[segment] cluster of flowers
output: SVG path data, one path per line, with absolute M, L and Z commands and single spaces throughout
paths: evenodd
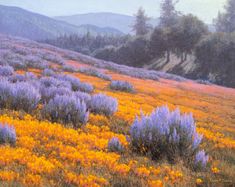
M 25 75 L 15 74 L 13 69 L 9 66 L 4 66 L 2 72 L 0 87 L 0 108 L 7 108 L 15 110 L 23 110 L 30 113 L 36 109 L 41 104 L 43 104 L 42 111 L 43 116 L 54 122 L 61 122 L 65 124 L 72 123 L 74 128 L 76 128 L 88 121 L 89 111 L 100 114 L 111 115 L 117 110 L 117 100 L 102 94 L 90 95 L 94 88 L 91 84 L 82 82 L 78 78 L 63 74 L 56 74 L 52 69 L 45 69 L 42 74 L 47 75 L 40 78 L 31 73 L 26 73 Z
M 35 87 L 30 84 L 26 82 L 23 82 L 11 83 L 8 81 L 3 79 L 0 83 L 0 108 L 8 108 L 16 110 L 23 110 L 27 112 L 32 112 L 37 106 L 41 98 L 41 96 L 39 92 Z
M 154 111 L 148 117 L 142 114 L 141 119 L 136 118 L 130 130 L 130 138 L 131 144 L 134 150 L 143 153 L 150 153 L 154 159 L 158 159 L 162 157 L 166 157 L 169 161 L 176 161 L 177 158 L 182 157 L 187 163 L 191 162 L 193 157 L 194 163 L 194 167 L 204 169 L 206 166 L 208 158 L 203 150 L 198 152 L 200 144 L 202 140 L 202 136 L 196 132 L 196 126 L 192 115 L 181 115 L 179 110 L 177 109 L 171 112 L 166 105 L 162 107 L 158 108 Z
M 78 70 L 80 71 L 78 72 L 83 73 L 87 75 L 93 76 L 109 81 L 111 81 L 112 77 L 111 79 L 111 76 L 107 75 L 100 71 L 94 68 L 91 68 L 83 67 Z
M 134 90 L 134 88 L 132 84 L 126 81 L 112 81 L 110 84 L 110 88 L 114 90 L 129 92 L 133 92 Z
M 0 122 L 0 144 L 4 144 L 7 143 L 11 144 L 15 144 L 16 140 L 16 135 L 15 128 L 12 126 L 7 125 L 9 124 L 1 124 Z

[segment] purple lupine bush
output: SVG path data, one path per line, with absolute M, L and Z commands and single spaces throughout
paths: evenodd
M 57 95 L 61 95 L 59 96 L 66 95 L 72 95 L 72 91 L 69 89 L 65 87 L 57 87 L 53 86 L 48 88 L 46 87 L 41 87 L 40 90 L 41 95 L 42 99 L 42 102 L 45 103 L 49 102 L 49 100 L 54 98 Z
M 91 101 L 91 105 L 90 107 L 92 112 L 99 114 L 103 114 L 107 116 L 109 116 L 116 112 L 117 111 L 118 103 L 116 99 L 112 97 L 107 96 L 103 94 L 95 94 L 97 95 L 93 95 Z
M 73 92 L 74 96 L 78 98 L 86 103 L 87 107 L 90 107 L 91 99 L 91 95 L 87 93 L 78 91 L 77 92 Z
M 0 79 L 0 108 L 6 108 L 10 107 L 10 106 L 12 102 L 12 97 L 13 87 L 11 83 L 5 79 Z
M 18 74 L 16 74 L 11 76 L 7 79 L 12 83 L 21 82 L 25 82 L 26 81 L 26 77 L 24 75 Z
M 108 151 L 113 152 L 119 152 L 119 153 L 123 152 L 124 149 L 121 143 L 117 137 L 114 137 L 110 139 L 108 143 Z
M 202 151 L 198 151 L 195 156 L 194 164 L 194 168 L 197 170 L 205 170 L 208 163 L 209 158 L 208 154 L 207 156 L 204 150 L 200 150 Z
M 102 72 L 101 72 L 98 70 L 94 68 L 91 68 L 83 67 L 79 69 L 79 72 L 82 73 L 93 76 L 106 80 L 110 81 L 112 79 L 111 76 L 107 75 Z
M 134 88 L 132 84 L 126 81 L 112 81 L 110 84 L 110 88 L 113 90 L 123 91 L 128 92 L 133 92 L 134 90 Z
M 41 98 L 41 96 L 39 92 L 35 87 L 28 83 L 23 82 L 19 82 L 14 84 L 13 87 L 12 96 L 11 94 L 12 99 L 11 108 L 17 110 L 23 110 L 30 113 L 32 110 L 36 109 Z
M 42 74 L 45 76 L 52 76 L 56 73 L 51 69 L 47 68 L 43 70 Z
M 130 142 L 134 150 L 145 154 L 150 153 L 154 159 L 159 159 L 164 157 L 173 162 L 180 157 L 181 157 L 190 162 L 195 155 L 199 148 L 199 146 L 202 140 L 202 136 L 196 132 L 196 126 L 192 114 L 180 114 L 179 108 L 171 112 L 166 105 L 158 108 L 152 112 L 149 116 L 142 115 L 140 119 L 136 118 L 130 129 Z
M 9 124 L 4 124 L 0 123 L 0 144 L 4 144 L 6 143 L 11 144 L 15 144 L 16 140 L 16 132 L 14 127 L 12 126 L 7 125 Z
M 56 95 L 55 98 L 51 99 L 48 104 L 45 104 L 43 110 L 43 115 L 50 119 L 51 121 L 56 122 L 61 122 L 65 124 L 67 124 L 72 123 L 74 128 L 77 128 L 81 126 L 81 124 L 85 124 L 88 120 L 89 115 L 89 111 L 87 109 L 85 102 L 84 102 L 77 98 L 73 96 L 69 96 L 65 95 L 62 96 Z
M 44 53 L 43 55 L 43 59 L 47 60 L 49 62 L 53 62 L 60 65 L 64 65 L 65 64 L 65 60 L 60 56 L 54 53 Z
M 62 67 L 63 71 L 68 72 L 75 72 L 78 70 L 76 68 L 70 65 L 63 65 Z
M 14 69 L 10 66 L 0 66 L 0 76 L 9 76 L 13 75 L 14 71 Z

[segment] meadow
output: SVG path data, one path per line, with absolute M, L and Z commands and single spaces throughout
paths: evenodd
M 73 52 L 34 42 L 28 40 L 0 35 L 0 115 L 1 133 L 4 134 L 4 129 L 10 134 L 9 139 L 2 139 L 0 147 L 0 186 L 7 186 L 154 186 L 231 186 L 235 184 L 235 94 L 235 90 L 211 84 L 201 84 L 194 81 L 170 74 L 129 67 L 99 60 Z M 159 159 L 153 159 L 146 150 L 140 151 L 133 150 L 133 140 L 131 129 L 136 122 L 136 118 L 145 120 L 156 108 L 166 106 L 172 111 L 178 109 L 182 115 L 191 113 L 195 121 L 197 133 L 204 136 L 199 142 L 198 149 L 204 150 L 208 157 L 208 162 L 203 170 L 197 170 L 186 164 L 183 157 L 173 158 L 174 162 L 170 162 L 166 157 Z M 8 96 L 6 90 L 12 95 Z M 10 128 L 6 130 L 5 125 Z M 111 149 L 113 143 L 115 148 Z M 4 93 L 8 97 L 3 97 Z

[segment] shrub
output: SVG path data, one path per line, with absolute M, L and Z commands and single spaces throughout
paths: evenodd
M 13 88 L 11 83 L 6 80 L 2 79 L 2 81 L 0 78 L 0 108 L 5 108 L 9 107 L 12 101 L 11 102 L 12 98 L 12 94 Z
M 14 71 L 14 69 L 10 66 L 0 66 L 0 76 L 9 76 L 13 75 Z
M 209 156 L 207 155 L 206 154 L 204 150 L 202 150 L 198 152 L 197 153 L 195 156 L 194 164 L 194 168 L 197 170 L 204 170 L 206 167 L 208 162 Z
M 72 76 L 66 75 L 59 75 L 58 77 L 57 75 L 57 79 L 69 82 L 71 84 L 72 90 L 76 92 L 76 91 L 80 91 L 90 93 L 94 90 L 92 89 L 94 89 L 92 85 L 88 83 L 84 83 L 80 82 L 80 80 L 79 79 Z
M 110 84 L 110 88 L 114 90 L 116 90 L 128 92 L 133 92 L 134 90 L 133 85 L 126 81 L 112 81 Z
M 91 97 L 88 93 L 77 91 L 78 92 L 74 92 L 75 97 L 76 97 L 85 102 L 88 107 L 90 106 L 91 98 Z
M 81 124 L 85 124 L 86 123 L 88 119 L 89 113 L 87 110 L 86 104 L 84 102 L 73 96 L 69 96 L 65 95 L 62 96 L 56 95 L 55 98 L 51 99 L 48 104 L 45 105 L 43 109 L 43 115 L 47 117 L 54 122 L 61 122 L 65 124 L 72 123 L 75 128 L 78 128 Z
M 49 100 L 53 98 L 57 95 L 61 95 L 59 96 L 66 95 L 71 95 L 72 93 L 73 92 L 69 89 L 65 87 L 53 87 L 45 88 L 47 87 L 42 87 L 40 90 L 41 95 L 43 103 L 44 102 L 49 102 Z
M 179 110 L 177 109 L 174 111 L 169 111 L 168 107 L 164 106 L 156 109 L 153 113 L 148 116 L 142 115 L 141 119 L 136 118 L 130 130 L 130 141 L 132 146 L 135 151 L 140 152 L 145 154 L 150 153 L 153 159 L 157 159 L 165 157 L 170 161 L 174 161 L 181 157 L 186 161 L 190 162 L 195 155 L 197 151 L 202 140 L 202 136 L 196 132 L 196 126 L 193 118 L 191 114 L 187 115 L 188 114 L 181 115 Z
M 0 144 L 10 143 L 11 144 L 15 144 L 16 140 L 16 135 L 15 128 L 12 126 L 10 126 L 6 124 L 1 124 L 0 122 Z
M 13 83 L 19 82 L 23 82 L 27 80 L 26 79 L 24 75 L 19 74 L 15 74 L 15 75 L 10 76 L 8 80 Z
M 119 140 L 117 137 L 114 137 L 110 139 L 108 143 L 108 150 L 111 152 L 123 152 L 124 149 Z
M 16 110 L 23 110 L 27 112 L 30 112 L 36 108 L 41 98 L 41 96 L 38 90 L 30 84 L 28 83 L 20 82 L 13 85 L 12 98 L 11 108 L 12 108 Z
M 51 69 L 50 69 L 46 68 L 48 69 L 44 69 L 42 74 L 45 76 L 52 76 L 56 73 Z
M 79 71 L 79 72 L 89 75 L 93 76 L 106 80 L 110 81 L 111 80 L 111 76 L 105 74 L 101 72 L 94 68 L 88 68 L 82 67 L 84 68 L 80 68 Z
M 109 116 L 113 114 L 113 113 L 117 111 L 117 107 L 118 105 L 117 100 L 111 97 L 109 97 L 103 94 L 97 94 L 93 96 L 92 95 L 91 104 L 91 111 L 95 113 L 102 114 Z
M 78 70 L 76 68 L 70 65 L 63 65 L 62 67 L 63 71 L 70 72 L 75 72 Z

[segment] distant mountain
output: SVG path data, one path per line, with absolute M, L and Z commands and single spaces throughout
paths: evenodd
M 63 34 L 86 34 L 88 30 L 90 33 L 95 35 L 98 34 L 123 34 L 116 29 L 108 28 L 100 28 L 96 26 L 87 25 L 79 26 L 80 27 L 65 22 L 56 20 L 49 17 L 28 11 L 17 7 L 13 7 L 5 6 L 0 5 L 0 32 L 6 34 L 10 34 L 10 35 L 23 37 L 35 40 L 41 40 L 49 38 L 53 38 Z
M 119 30 L 125 33 L 131 33 L 132 29 L 131 27 L 134 23 L 135 19 L 133 16 L 124 15 L 120 14 L 108 13 L 89 13 L 87 14 L 76 14 L 78 15 L 65 16 L 55 17 L 55 19 L 67 22 L 68 23 L 79 26 L 80 25 L 89 24 L 94 25 L 100 27 L 111 27 Z M 151 19 L 150 21 L 150 25 L 151 24 L 154 26 L 158 25 L 159 21 L 159 19 Z

